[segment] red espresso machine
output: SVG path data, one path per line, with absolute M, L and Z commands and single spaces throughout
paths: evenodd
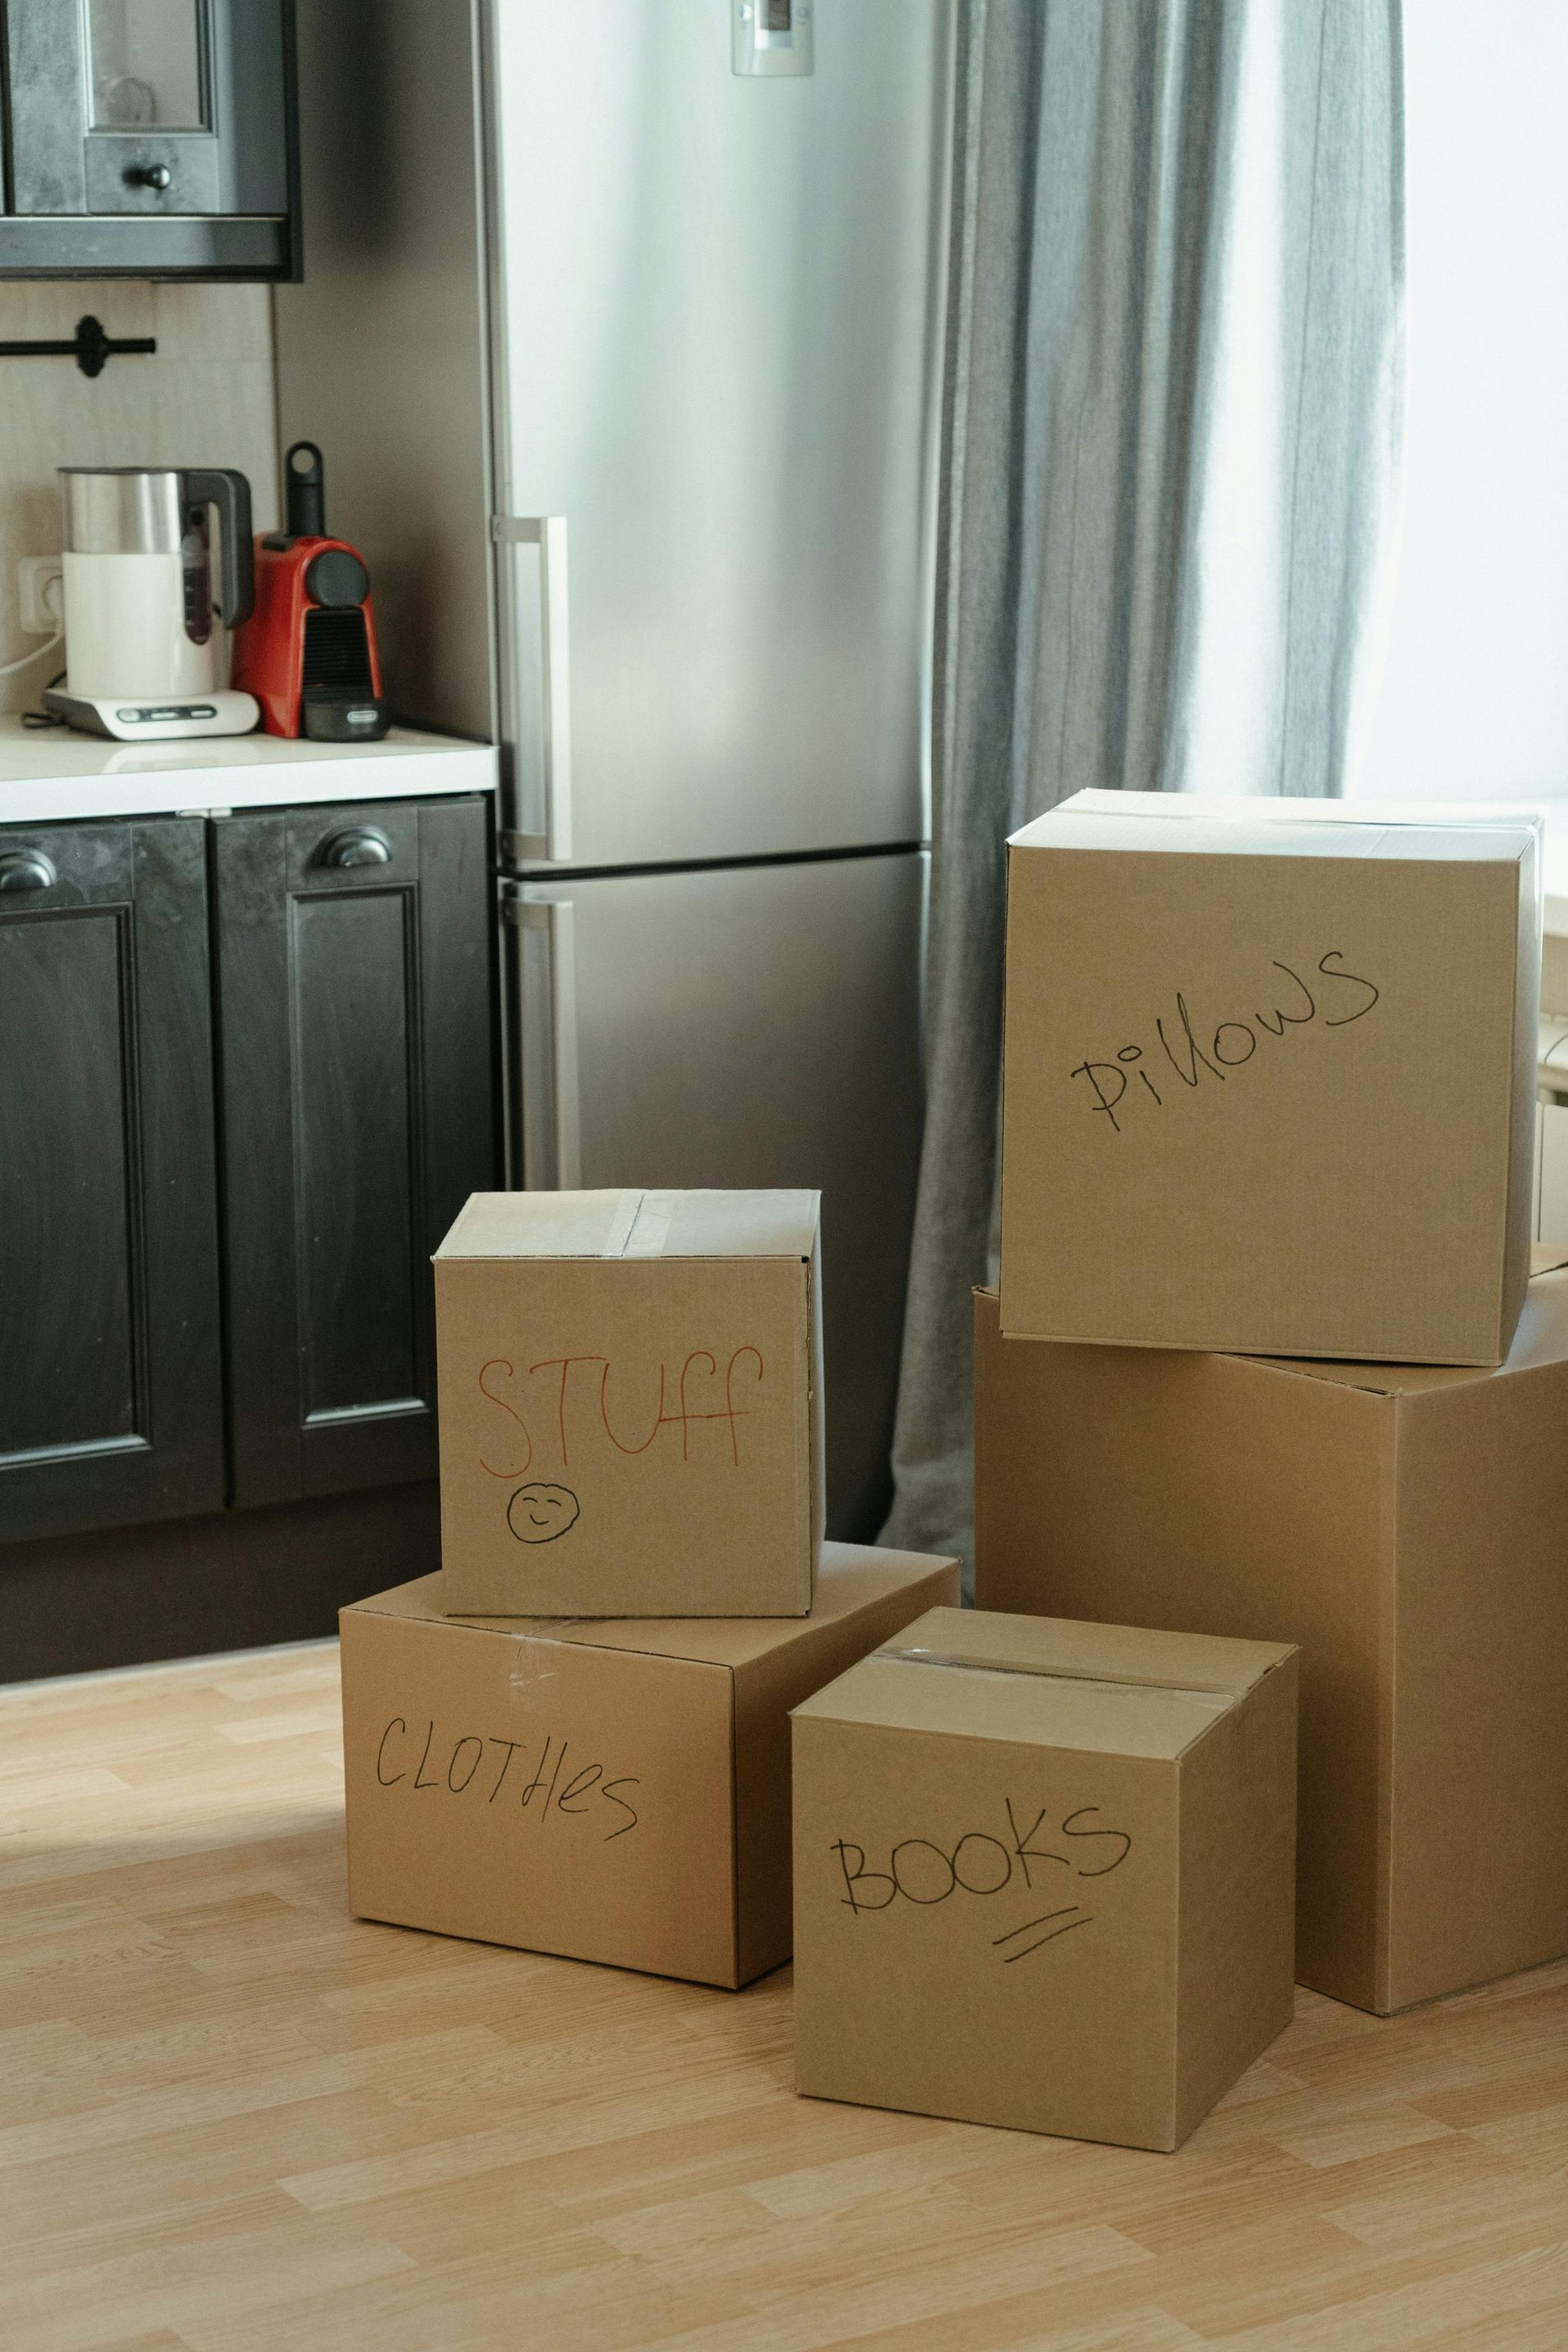
M 264 730 L 279 736 L 336 742 L 374 740 L 385 735 L 389 722 L 376 643 L 368 570 L 355 548 L 325 533 L 322 453 L 315 444 L 303 440 L 291 445 L 284 459 L 287 530 L 258 538 L 255 547 L 254 610 L 234 635 L 231 683 L 257 698 Z

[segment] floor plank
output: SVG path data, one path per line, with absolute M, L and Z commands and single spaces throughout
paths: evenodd
M 1561 2352 L 1568 2343 L 1568 1964 L 1384 2021 L 1303 1993 L 1295 2023 L 1177 2156 L 1163 2158 L 798 2099 L 792 2089 L 788 1971 L 734 1995 L 352 1921 L 345 1911 L 335 1649 L 328 1644 L 0 1694 L 0 2345 L 15 2352 Z

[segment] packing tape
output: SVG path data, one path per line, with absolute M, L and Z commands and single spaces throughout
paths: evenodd
M 522 1696 L 557 1677 L 559 1653 L 574 1627 L 584 1621 L 566 1618 L 528 1620 L 528 1630 L 516 1634 L 514 1645 L 514 1658 L 509 1679 L 513 1689 Z
M 920 1664 L 1009 1675 L 1026 1675 L 1039 1679 L 1130 1693 L 1153 1693 L 1191 1701 L 1216 1703 L 1215 1712 L 1222 1712 L 1244 1694 L 1232 1685 L 1173 1684 L 1156 1677 L 1135 1677 L 1044 1665 L 1020 1660 L 987 1658 L 910 1644 L 888 1644 L 871 1653 L 871 1656 Z

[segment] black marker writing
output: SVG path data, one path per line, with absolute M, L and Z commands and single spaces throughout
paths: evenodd
M 394 1730 L 406 1731 L 406 1723 L 400 1716 L 392 1719 L 383 1733 L 377 1754 L 376 1772 L 378 1780 L 382 1786 L 393 1786 L 406 1776 L 403 1771 L 389 1775 L 384 1770 L 387 1743 Z
M 603 1762 L 579 1763 L 569 1777 L 564 1771 L 570 1741 L 551 1732 L 539 1743 L 467 1731 L 455 1737 L 430 1717 L 422 1734 L 399 1714 L 387 1720 L 375 1747 L 374 1778 L 384 1790 L 406 1782 L 413 1790 L 437 1791 L 463 1802 L 473 1790 L 475 1801 L 492 1806 L 501 1800 L 541 1825 L 564 1818 L 595 1824 L 602 1843 L 626 1835 L 639 1823 L 639 1808 L 618 1791 L 641 1786 L 637 1775 L 606 1780 Z M 487 1747 L 500 1751 L 496 1770 L 481 1776 L 480 1768 Z M 510 1779 L 515 1759 L 525 1759 L 518 1780 Z M 409 1770 L 416 1740 L 421 1743 L 411 1780 Z
M 1034 1849 L 1030 1843 L 1047 1817 L 1046 1808 L 1040 1809 L 1028 1831 L 1020 1832 L 1010 1797 L 1005 1802 L 1014 1851 L 1021 1866 L 1026 1885 L 1034 1885 L 1029 1864 L 1033 1862 L 1048 1862 L 1068 1869 L 1071 1867 L 1066 1856 L 1047 1850 Z
M 1036 1866 L 1047 1864 L 1079 1880 L 1107 1877 L 1125 1864 L 1133 1848 L 1131 1834 L 1101 1824 L 1098 1806 L 1080 1807 L 1063 1816 L 1046 1806 L 1016 1808 L 1010 1797 L 1003 1798 L 1006 1837 L 983 1829 L 969 1829 L 950 1844 L 921 1835 L 908 1835 L 889 1844 L 884 1869 L 871 1865 L 864 1844 L 845 1837 L 831 1842 L 842 1891 L 838 1900 L 856 1915 L 886 1913 L 901 1901 L 918 1910 L 934 1907 L 960 1895 L 987 1900 L 1021 1883 L 1026 1893 L 1034 1889 Z M 1091 1924 L 1094 1915 L 1070 1901 L 1029 1917 L 991 1939 L 1005 1963 L 1027 1956 L 1076 1927 Z M 1079 1856 L 1038 1842 L 1043 1832 L 1050 1840 L 1076 1841 L 1086 1849 Z M 1115 1848 L 1107 1860 L 1104 1846 Z
M 1091 1869 L 1081 1864 L 1078 1865 L 1078 1875 L 1089 1878 L 1107 1875 L 1125 1860 L 1131 1848 L 1131 1839 L 1126 1832 L 1100 1828 L 1077 1829 L 1075 1823 L 1099 1812 L 1099 1807 L 1085 1807 L 1078 1810 L 1064 1820 L 1061 1826 L 1063 1836 L 1077 1839 L 1100 1839 L 1112 1842 L 1120 1845 L 1121 1850 L 1113 1858 L 1098 1868 Z
M 1091 1924 L 1092 1915 L 1084 1913 L 1076 1906 L 1068 1906 L 1022 1925 L 992 1940 L 995 1947 L 1012 1942 L 1015 1948 L 1003 1955 L 1005 1964 L 1026 1958 L 1072 1927 Z M 1043 1927 L 1050 1931 L 1026 1945 L 1016 1940 Z
M 1290 984 L 1283 1001 L 1246 1013 L 1237 1011 L 1215 1022 L 1212 1008 L 1202 1021 L 1195 1018 L 1183 989 L 1174 991 L 1174 1016 L 1162 1013 L 1153 1018 L 1153 1033 L 1165 1063 L 1186 1092 L 1197 1091 L 1210 1076 L 1218 1083 L 1254 1059 L 1262 1039 L 1281 1040 L 1288 1030 L 1320 1022 L 1325 1030 L 1340 1028 L 1365 1017 L 1382 999 L 1374 982 L 1344 968 L 1346 951 L 1335 948 L 1317 958 L 1316 971 L 1330 990 L 1342 988 L 1357 992 L 1351 1010 L 1339 1010 L 1348 1000 L 1311 987 L 1292 964 L 1274 957 L 1271 967 Z M 1148 1076 L 1143 1045 L 1134 1042 L 1117 1047 L 1113 1058 L 1086 1058 L 1069 1069 L 1068 1080 L 1086 1079 L 1094 1099 L 1088 1106 L 1093 1115 L 1104 1115 L 1115 1133 L 1123 1132 L 1123 1119 L 1142 1097 L 1129 1095 L 1132 1077 L 1137 1077 L 1157 1108 L 1166 1108 L 1167 1097 Z
M 1187 1047 L 1187 1067 L 1184 1069 L 1166 1035 L 1163 1020 L 1157 1018 L 1155 1025 L 1162 1047 L 1177 1076 L 1190 1089 L 1199 1086 L 1198 1067 L 1200 1064 L 1223 1082 L 1224 1072 L 1202 1052 L 1196 1042 L 1188 1009 L 1184 996 L 1178 990 L 1175 1000 L 1177 1013 Z
M 1316 1017 L 1316 1002 L 1307 985 L 1289 966 L 1275 958 L 1274 966 L 1294 982 L 1306 1004 L 1306 1012 L 1289 1013 L 1282 1006 L 1276 1005 L 1274 1022 L 1259 1009 L 1253 1016 L 1267 1033 L 1277 1038 L 1282 1037 L 1287 1025 L 1306 1025 Z
M 603 1792 L 605 1798 L 626 1812 L 629 1818 L 621 1827 L 608 1833 L 607 1841 L 626 1834 L 637 1825 L 639 1815 L 630 1803 L 614 1793 L 617 1789 L 627 1786 L 640 1786 L 640 1781 L 634 1776 L 625 1776 L 613 1782 L 605 1782 Z
M 500 1770 L 490 1792 L 489 1801 L 493 1802 L 500 1792 L 514 1755 L 517 1751 L 520 1742 L 500 1739 L 490 1735 L 486 1744 L 499 1746 L 505 1750 Z
M 1325 1018 L 1325 1025 L 1329 1027 L 1346 1025 L 1370 1013 L 1379 1000 L 1381 992 L 1371 982 L 1348 972 L 1330 970 L 1331 965 L 1342 964 L 1343 950 L 1331 950 L 1320 959 L 1318 969 L 1326 978 L 1347 982 L 1368 992 L 1368 1001 L 1354 1012 L 1334 1019 Z

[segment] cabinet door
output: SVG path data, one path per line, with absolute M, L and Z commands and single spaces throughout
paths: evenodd
M 0 1301 L 0 1537 L 9 1539 L 217 1508 L 225 1500 L 204 824 L 191 818 L 0 830 L 0 1223 L 5 1273 Z
M 428 1258 L 469 1192 L 496 1182 L 487 804 L 478 798 L 293 810 L 216 819 L 213 830 L 219 991 L 219 1053 L 228 1369 L 236 1503 L 248 1506 L 436 1475 L 433 1286 Z
M 162 220 L 230 215 L 280 215 L 288 206 L 287 52 L 283 0 L 28 0 L 4 12 L 13 212 L 32 215 L 88 215 Z

